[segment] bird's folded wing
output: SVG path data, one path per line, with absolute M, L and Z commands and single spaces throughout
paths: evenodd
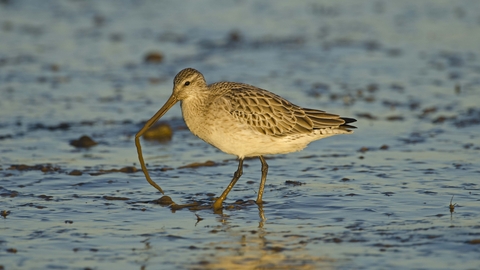
M 302 108 L 266 90 L 243 84 L 236 84 L 232 90 L 225 93 L 217 100 L 227 105 L 229 112 L 239 121 L 264 134 L 274 136 L 286 136 L 294 134 L 302 134 L 311 133 L 314 129 L 337 128 L 346 122 L 337 115 L 331 114 L 318 110 Z

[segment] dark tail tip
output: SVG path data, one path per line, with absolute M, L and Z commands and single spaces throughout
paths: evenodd
M 340 126 L 340 127 L 347 128 L 355 129 L 358 127 L 354 126 L 348 124 L 351 123 L 358 121 L 357 120 L 353 118 L 341 117 L 341 119 L 345 121 L 345 123 L 341 125 Z

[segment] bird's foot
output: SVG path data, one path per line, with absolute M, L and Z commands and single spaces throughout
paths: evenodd
M 260 199 L 259 201 L 258 199 L 255 201 L 257 205 L 261 207 L 262 205 L 263 207 L 263 200 Z
M 214 203 L 213 205 L 213 209 L 214 211 L 218 211 L 222 209 L 223 207 L 223 203 L 224 199 L 220 198 L 217 198 Z

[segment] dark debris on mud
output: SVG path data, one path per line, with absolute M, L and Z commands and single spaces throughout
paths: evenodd
M 45 173 L 66 173 L 66 171 L 58 166 L 50 164 L 39 164 L 35 165 L 17 164 L 13 164 L 5 170 L 26 171 L 41 171 Z M 112 169 L 101 169 L 93 171 L 91 169 L 77 170 L 72 170 L 66 174 L 74 176 L 79 176 L 85 173 L 90 175 L 95 176 L 112 173 L 134 173 L 140 170 L 133 166 L 127 166 L 119 169 L 114 168 Z
M 196 162 L 192 163 L 182 166 L 178 167 L 178 169 L 193 168 L 203 167 L 207 167 L 218 166 L 219 164 L 213 161 L 209 160 L 205 162 Z
M 70 146 L 71 145 L 78 148 L 89 148 L 98 144 L 98 143 L 88 136 L 86 135 L 84 135 L 79 138 L 80 139 L 73 140 L 70 142 Z
M 200 200 L 192 199 L 188 200 L 188 202 L 184 204 L 176 204 L 170 196 L 163 196 L 158 199 L 150 201 L 149 203 L 159 204 L 159 205 L 170 208 L 173 213 L 179 210 L 187 209 L 193 212 L 204 210 L 208 210 L 213 211 L 213 203 L 215 199 L 214 195 L 209 193 L 210 194 L 196 194 L 199 195 L 206 195 L 208 198 Z M 245 200 L 239 199 L 232 203 L 224 203 L 223 210 L 237 210 L 244 209 L 253 205 L 257 205 L 254 200 Z
M 33 171 L 38 170 L 44 172 L 57 172 L 61 170 L 60 167 L 52 165 L 53 164 L 43 164 L 31 165 L 19 164 L 15 164 L 17 165 L 12 165 L 6 170 L 26 171 Z

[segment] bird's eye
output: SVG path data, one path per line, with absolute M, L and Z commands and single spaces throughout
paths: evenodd
M 183 84 L 186 86 L 190 85 L 190 81 L 187 81 Z

